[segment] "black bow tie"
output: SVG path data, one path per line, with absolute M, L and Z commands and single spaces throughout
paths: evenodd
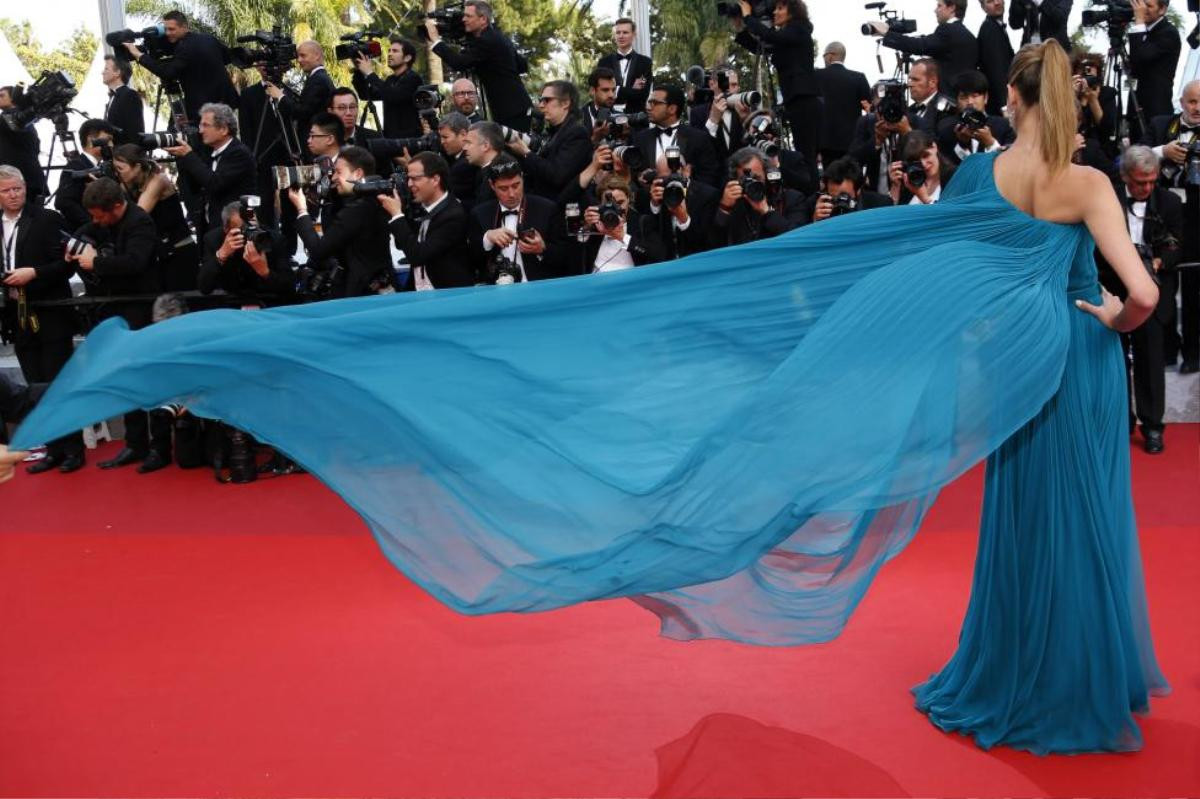
M 912 112 L 918 114 L 924 113 L 928 105 L 924 103 L 915 103 L 911 108 Z
M 628 54 L 622 54 L 618 53 L 617 56 L 619 60 L 627 60 L 631 58 L 632 57 L 632 53 Z
M 506 218 L 512 216 L 520 216 L 519 210 L 502 209 L 502 216 Z
M 112 89 L 111 88 L 108 92 L 108 96 L 111 98 L 115 96 L 116 90 Z
M 677 123 L 677 125 L 666 127 L 661 127 L 659 130 L 659 136 L 670 136 L 675 135 L 678 130 L 680 126 Z

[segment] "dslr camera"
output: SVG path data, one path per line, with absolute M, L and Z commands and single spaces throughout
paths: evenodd
M 272 243 L 272 237 L 269 231 L 262 228 L 257 221 L 256 210 L 261 205 L 261 198 L 256 195 L 241 195 L 239 199 L 239 215 L 242 220 L 241 234 L 245 243 L 252 243 L 260 253 L 265 253 L 270 250 Z
M 364 30 L 357 32 L 346 34 L 340 37 L 341 44 L 335 45 L 335 59 L 339 61 L 344 60 L 356 60 L 361 57 L 373 59 L 381 56 L 383 51 L 379 39 L 385 36 L 384 32 L 372 30 Z
M 1164 158 L 1162 170 L 1163 177 L 1169 181 L 1173 181 L 1182 173 L 1182 181 L 1185 185 L 1195 187 L 1200 186 L 1200 136 L 1193 139 L 1188 147 L 1184 163 L 1180 166 Z
M 436 132 L 439 124 L 439 112 L 444 98 L 439 85 L 435 84 L 426 84 L 418 87 L 413 96 L 413 103 L 420 116 L 429 126 L 432 132 Z
M 521 269 L 514 261 L 496 250 L 488 262 L 488 274 L 492 283 L 496 285 L 510 285 L 521 282 Z
M 778 142 L 779 131 L 776 123 L 769 117 L 765 115 L 760 115 L 753 118 L 746 128 L 747 144 L 760 150 L 768 159 L 773 159 L 779 156 L 782 149 Z
M 464 9 L 462 3 L 457 3 L 438 9 L 426 13 L 424 18 L 434 20 L 439 34 L 443 39 L 453 41 L 462 41 L 468 38 L 463 19 Z M 417 31 L 417 37 L 422 41 L 428 42 L 428 32 L 424 26 L 418 26 Z
M 957 124 L 969 130 L 980 130 L 988 126 L 988 118 L 985 112 L 976 109 L 972 107 L 966 107 L 961 114 Z
M 905 116 L 907 109 L 907 88 L 905 84 L 895 80 L 883 80 L 876 85 L 876 107 L 878 115 L 886 122 L 890 124 L 898 124 Z
M 537 152 L 541 150 L 547 142 L 546 137 L 535 133 L 525 133 L 500 124 L 499 127 L 505 144 L 520 140 L 533 152 Z
M 767 21 L 772 21 L 775 4 L 774 0 L 751 0 L 751 15 Z M 734 19 L 740 19 L 743 17 L 739 2 L 727 2 L 719 0 L 716 4 L 716 11 L 718 15 Z
M 845 192 L 841 192 L 835 197 L 830 197 L 832 204 L 831 217 L 835 217 L 850 213 L 856 210 L 858 206 L 857 200 L 851 195 Z
M 66 122 L 65 117 L 70 102 L 78 93 L 73 80 L 63 71 L 44 70 L 36 81 L 27 87 L 17 86 L 12 89 L 12 107 L 0 113 L 0 119 L 6 127 L 15 132 L 37 119 L 57 119 L 65 126 Z
M 63 174 L 76 180 L 85 179 L 90 176 L 97 178 L 105 177 L 119 181 L 116 175 L 112 160 L 113 156 L 112 141 L 106 138 L 92 138 L 100 150 L 100 160 L 97 165 L 88 169 L 78 170 L 63 170 Z
M 904 176 L 908 182 L 914 189 L 924 186 L 926 179 L 926 174 L 924 166 L 919 159 L 904 162 L 902 167 Z
M 351 192 L 356 196 L 369 196 L 373 197 L 382 194 L 391 194 L 395 192 L 399 196 L 406 215 L 411 219 L 418 219 L 424 215 L 424 207 L 415 201 L 409 188 L 407 170 L 403 167 L 397 167 L 389 177 L 368 177 L 354 184 Z
M 899 12 L 885 10 L 887 2 L 871 2 L 864 5 L 865 9 L 878 11 L 879 19 L 886 24 L 888 32 L 906 35 L 915 33 L 917 29 L 916 20 L 908 19 L 901 16 Z M 875 31 L 871 23 L 864 23 L 861 27 L 861 33 L 867 36 L 874 35 Z
M 613 192 L 605 191 L 602 204 L 597 208 L 601 223 L 606 230 L 612 230 L 623 224 L 625 217 L 625 212 L 615 200 Z
M 333 168 L 332 160 L 325 156 L 320 156 L 313 165 L 275 166 L 273 170 L 276 190 L 285 190 L 290 188 L 307 189 L 313 189 L 316 195 L 321 198 L 325 198 L 332 192 Z

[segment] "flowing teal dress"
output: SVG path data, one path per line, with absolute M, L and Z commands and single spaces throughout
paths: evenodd
M 1075 297 L 1100 298 L 1087 228 L 1036 221 L 1006 202 L 994 186 L 991 155 L 966 160 L 936 206 L 907 206 L 846 215 L 769 240 L 636 270 L 533 283 L 365 298 L 262 311 L 213 311 L 180 317 L 133 333 L 115 319 L 95 329 L 18 433 L 13 445 L 27 446 L 133 408 L 181 401 L 197 414 L 225 420 L 286 451 L 346 500 L 365 520 L 391 563 L 445 604 L 466 614 L 547 610 L 588 600 L 627 597 L 659 615 L 664 635 L 785 645 L 832 640 L 839 633 L 880 567 L 908 543 L 940 488 L 990 455 L 977 577 L 958 655 L 917 692 L 917 704 L 940 727 L 972 733 L 983 747 L 1002 743 L 1042 752 L 1129 749 L 1140 743 L 1130 712 L 1145 708 L 1148 691 L 1165 689 L 1150 639 L 1132 508 L 1119 337 L 1071 305 Z

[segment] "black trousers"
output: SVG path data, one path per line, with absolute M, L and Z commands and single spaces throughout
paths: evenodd
M 793 137 L 793 149 L 803 154 L 810 165 L 815 167 L 820 140 L 824 107 L 822 98 L 814 96 L 805 96 L 791 99 L 786 103 L 785 114 Z
M 73 342 L 71 337 L 46 338 L 38 334 L 29 334 L 18 331 L 14 341 L 14 351 L 27 384 L 31 386 L 51 383 L 73 354 Z M 85 450 L 82 433 L 78 431 L 46 444 L 49 456 L 60 458 L 81 453 Z M 40 396 L 42 389 L 35 392 Z
M 1145 432 L 1162 431 L 1166 392 L 1164 371 L 1163 344 L 1166 326 L 1153 314 L 1145 323 L 1135 330 L 1121 337 L 1127 365 L 1132 355 L 1132 368 L 1127 370 L 1127 381 L 1131 390 L 1131 402 L 1130 419 L 1134 418 L 1136 407 L 1136 418 Z

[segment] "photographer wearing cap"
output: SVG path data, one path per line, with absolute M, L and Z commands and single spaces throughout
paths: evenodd
M 198 280 L 198 289 L 206 296 L 218 288 L 229 294 L 263 305 L 282 305 L 294 300 L 295 276 L 289 267 L 287 256 L 278 233 L 257 226 L 256 208 L 251 204 L 259 198 L 248 196 L 226 205 L 222 210 L 222 228 L 210 230 L 203 238 L 203 257 Z
M 804 0 L 777 0 L 773 6 L 771 26 L 755 15 L 749 1 L 740 0 L 741 17 L 732 19 L 737 35 L 734 40 L 752 52 L 769 52 L 770 61 L 776 72 L 796 150 L 801 151 L 810 164 L 816 164 L 822 126 L 823 106 L 813 64 L 814 49 L 813 28 Z
M 955 83 L 959 116 L 947 118 L 940 124 L 938 132 L 939 149 L 951 163 L 957 164 L 972 154 L 983 152 L 996 152 L 1015 142 L 1015 133 L 1007 120 L 999 116 L 989 116 L 986 111 L 989 97 L 988 81 L 982 73 L 973 70 L 959 75 Z
M 549 199 L 526 193 L 520 163 L 505 153 L 497 158 L 488 169 L 488 180 L 496 199 L 476 206 L 471 212 L 469 240 L 481 278 L 487 283 L 512 283 L 561 277 L 566 274 L 567 248 L 565 225 L 558 205 Z
M 507 143 L 507 149 L 515 155 L 529 181 L 528 192 L 554 200 L 590 162 L 592 155 L 591 135 L 577 119 L 578 94 L 574 84 L 568 81 L 556 80 L 545 83 L 537 103 L 545 118 L 548 141 L 534 153 L 521 138 L 514 138 Z
M 404 252 L 410 265 L 409 277 L 402 291 L 417 291 L 470 286 L 475 284 L 475 272 L 472 268 L 467 245 L 468 218 L 463 206 L 448 192 L 449 168 L 442 156 L 429 152 L 415 154 L 408 165 L 407 186 L 416 207 L 407 207 L 397 193 L 378 195 L 378 202 L 389 216 L 388 227 L 397 248 Z
M 332 297 L 353 297 L 386 292 L 395 284 L 383 215 L 372 195 L 355 193 L 354 186 L 375 173 L 376 163 L 370 152 L 360 147 L 345 147 L 334 165 L 333 183 L 341 201 L 336 217 L 331 221 L 322 223 L 322 232 L 317 231 L 304 193 L 295 187 L 288 189 L 287 195 L 297 214 L 296 224 L 297 232 L 307 251 L 309 263 L 316 269 L 336 271 L 330 260 L 334 258 L 344 271 L 333 287 Z
M 417 111 L 413 101 L 417 89 L 425 83 L 424 78 L 413 69 L 418 52 L 414 43 L 398 35 L 391 35 L 386 60 L 391 74 L 382 80 L 375 70 L 374 61 L 361 52 L 354 61 L 352 84 L 355 90 L 368 102 L 379 100 L 383 105 L 383 135 L 388 138 L 406 138 L 420 136 L 422 132 Z
M 856 161 L 847 157 L 833 162 L 826 167 L 822 176 L 823 190 L 807 201 L 807 214 L 813 223 L 848 213 L 895 205 L 889 196 L 865 188 L 865 180 L 862 169 Z
M 222 103 L 232 106 L 237 104 L 237 94 L 226 67 L 231 62 L 228 48 L 216 38 L 206 33 L 190 30 L 186 16 L 177 9 L 163 15 L 164 37 L 174 46 L 170 56 L 158 59 L 142 51 L 136 44 L 129 42 L 123 44 L 132 59 L 149 71 L 165 81 L 177 81 L 182 89 L 187 117 L 194 121 L 199 119 L 202 106 L 209 103 Z
M 435 54 L 452 69 L 474 73 L 483 86 L 492 119 L 498 123 L 523 132 L 529 132 L 532 104 L 521 80 L 521 75 L 527 71 L 528 65 L 510 40 L 493 25 L 494 13 L 491 5 L 483 0 L 468 0 L 463 4 L 462 21 L 469 38 L 460 51 L 442 41 L 434 19 L 426 19 L 426 30 Z
M 72 295 L 69 283 L 72 267 L 64 260 L 60 231 L 64 223 L 58 213 L 27 201 L 25 182 L 19 170 L 9 165 L 0 165 L 0 323 L 12 343 L 26 383 L 50 383 L 72 355 L 75 324 L 73 309 L 66 307 L 35 307 L 37 301 L 69 299 Z M 66 474 L 84 466 L 84 449 L 82 435 L 76 433 L 49 443 L 46 457 L 28 468 L 32 474 L 57 468 Z
M 729 179 L 720 198 L 711 229 L 711 242 L 714 247 L 734 245 L 773 237 L 808 223 L 809 219 L 805 216 L 804 199 L 800 193 L 782 186 L 781 176 L 775 181 L 768 181 L 766 156 L 754 147 L 746 147 L 733 154 L 729 161 Z
M 251 150 L 236 137 L 238 126 L 237 117 L 229 105 L 210 103 L 201 107 L 198 126 L 200 139 L 208 152 L 206 156 L 198 155 L 186 141 L 178 146 L 163 148 L 176 158 L 180 173 L 191 179 L 203 192 L 204 214 L 198 219 L 192 218 L 200 236 L 209 229 L 221 227 L 220 218 L 222 208 L 241 195 L 252 194 L 256 191 L 257 167 Z
M 979 60 L 978 41 L 963 23 L 969 0 L 937 0 L 935 11 L 938 24 L 934 32 L 926 36 L 909 36 L 889 29 L 885 22 L 875 21 L 868 23 L 876 35 L 882 36 L 883 45 L 906 54 L 928 56 L 937 60 L 941 80 L 946 83 L 952 83 L 960 73 L 975 69 Z
M 1165 404 L 1164 349 L 1164 332 L 1174 324 L 1176 276 L 1175 268 L 1180 256 L 1179 242 L 1183 234 L 1183 211 L 1181 201 L 1170 190 L 1157 186 L 1160 161 L 1149 147 L 1135 145 L 1124 151 L 1121 161 L 1122 184 L 1117 187 L 1117 194 L 1124 208 L 1129 235 L 1149 273 L 1160 286 L 1159 301 L 1155 311 L 1136 329 L 1120 337 L 1127 354 L 1133 354 L 1132 389 L 1137 419 L 1141 424 L 1144 450 L 1152 455 L 1163 452 L 1163 417 Z M 1124 285 L 1098 251 L 1096 257 L 1101 282 L 1109 292 L 1123 299 L 1127 293 Z M 1131 405 L 1131 427 L 1134 418 Z

